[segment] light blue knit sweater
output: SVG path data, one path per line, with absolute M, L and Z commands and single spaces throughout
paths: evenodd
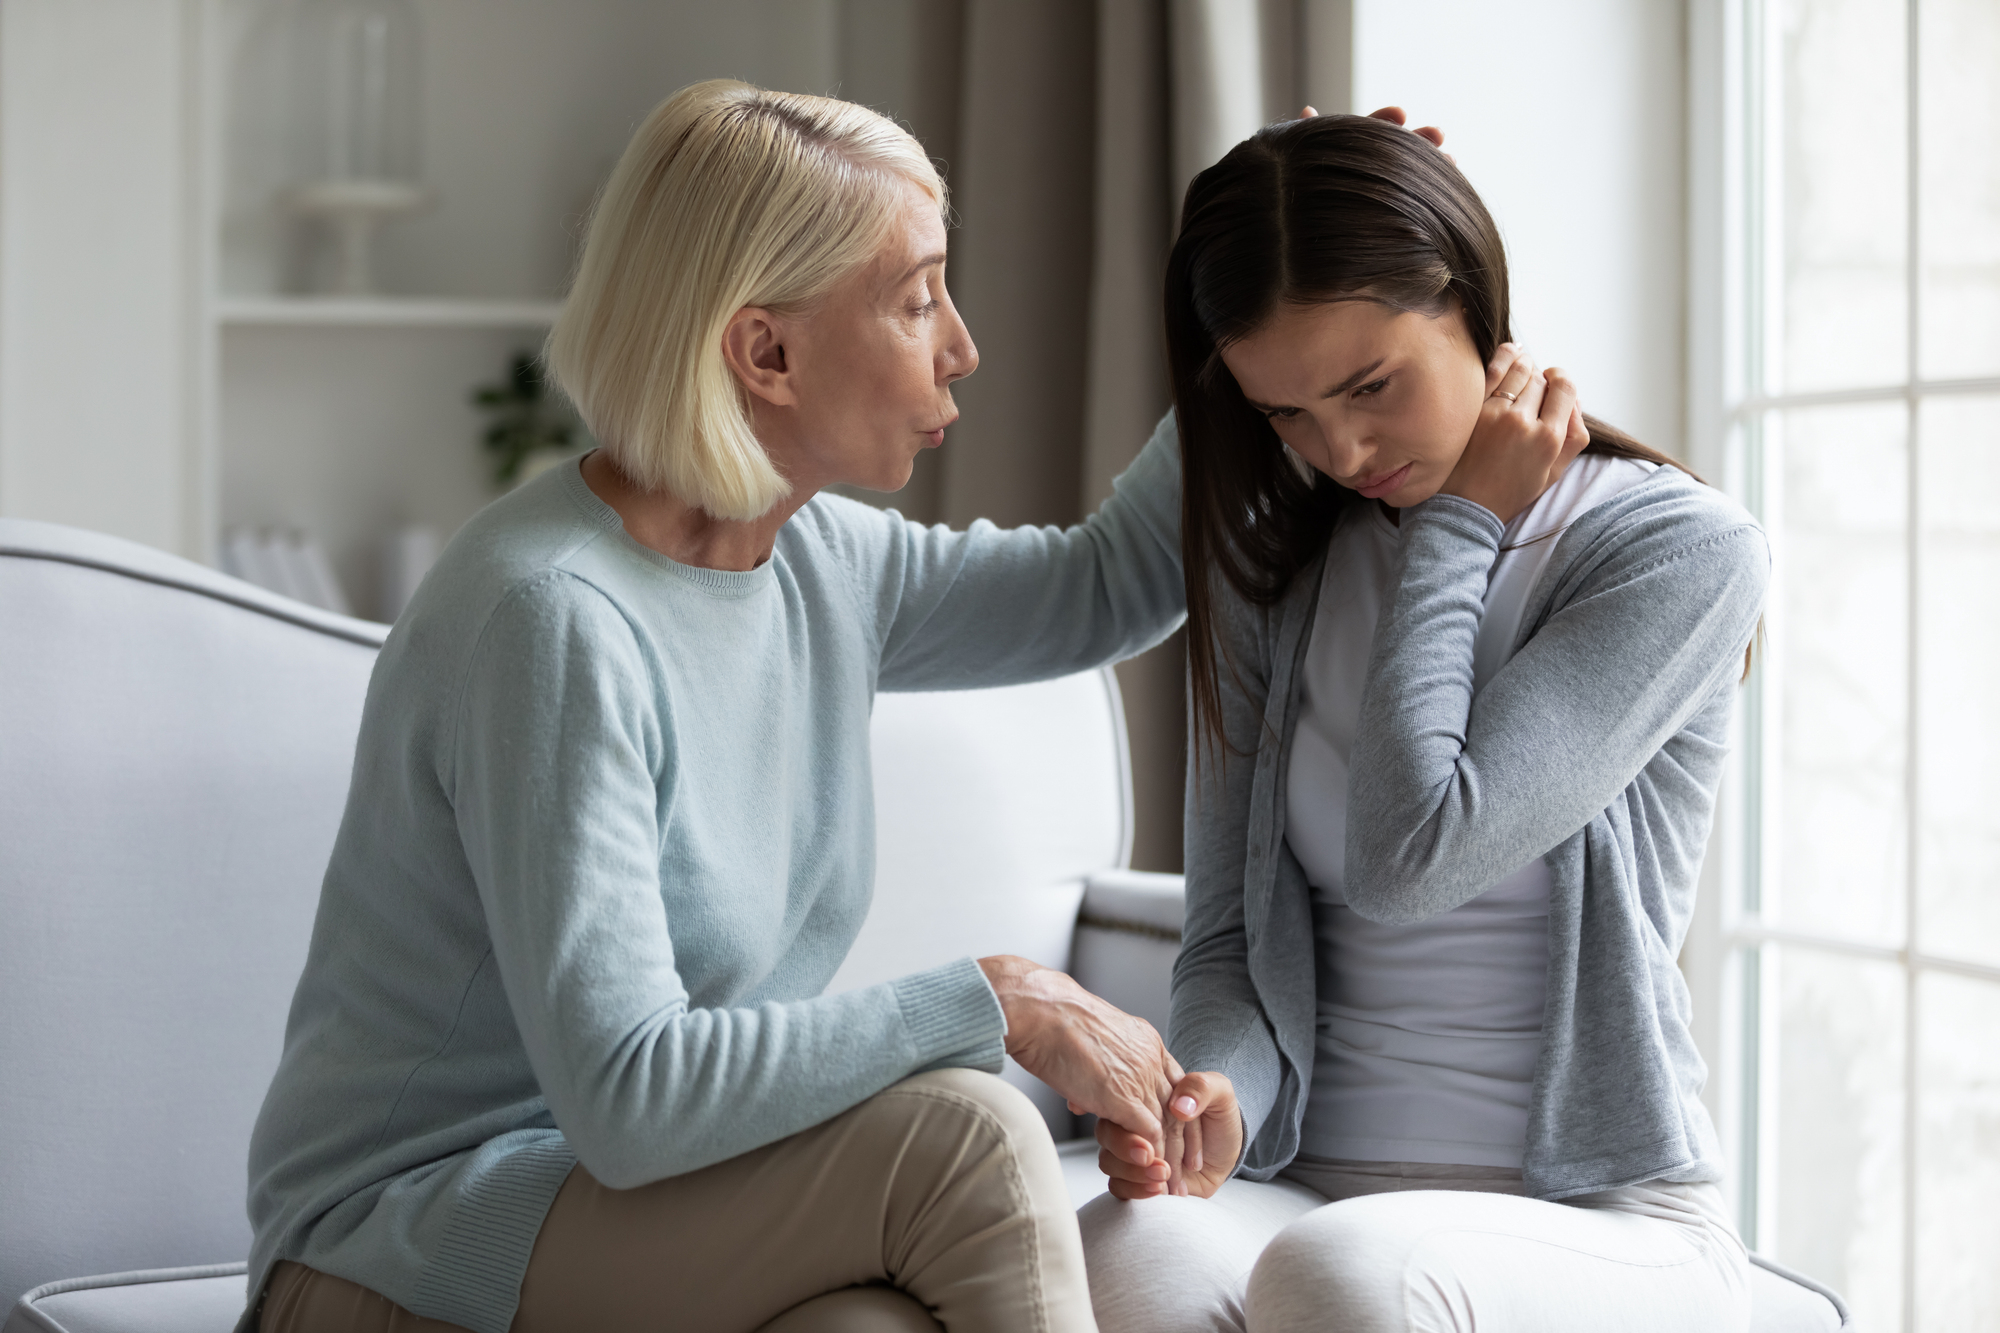
M 1054 677 L 1134 654 L 1164 637 L 1181 619 L 1178 443 L 1166 422 L 1100 513 L 1074 529 L 926 528 L 830 495 L 813 499 L 780 532 L 772 559 L 750 573 L 687 568 L 635 543 L 569 464 L 489 507 L 456 537 L 387 641 L 368 690 L 351 787 L 277 1073 L 255 1129 L 250 1157 L 251 1293 L 285 1257 L 367 1286 L 417 1313 L 486 1333 L 506 1333 L 542 1216 L 575 1162 L 614 1188 L 636 1186 L 722 1161 L 819 1123 L 920 1069 L 952 1065 L 998 1069 L 1005 1026 L 997 1000 L 970 958 L 859 992 L 821 996 L 869 912 L 874 854 L 868 723 L 875 691 L 962 688 Z

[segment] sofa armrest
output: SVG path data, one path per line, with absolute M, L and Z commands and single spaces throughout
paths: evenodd
M 1184 889 L 1182 876 L 1121 870 L 1102 872 L 1088 878 L 1079 914 L 1072 958 L 1072 974 L 1082 986 L 1128 1012 L 1146 1019 L 1165 1035 L 1172 969 L 1179 950 L 1184 912 Z

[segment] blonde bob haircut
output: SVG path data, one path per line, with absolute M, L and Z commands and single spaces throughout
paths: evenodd
M 750 520 L 767 512 L 790 489 L 752 432 L 746 396 L 722 355 L 722 336 L 732 316 L 746 305 L 802 314 L 878 253 L 899 217 L 906 180 L 928 191 L 943 213 L 946 189 L 920 144 L 897 124 L 866 108 L 831 98 L 772 92 L 728 79 L 683 88 L 655 109 L 632 137 L 594 209 L 573 288 L 548 339 L 547 360 L 554 377 L 619 469 L 642 488 L 667 491 L 723 520 Z

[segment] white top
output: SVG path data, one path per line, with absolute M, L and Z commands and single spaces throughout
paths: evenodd
M 1400 577 L 1400 532 L 1377 503 L 1358 503 L 1342 516 L 1331 541 L 1303 675 L 1301 706 L 1288 769 L 1285 836 L 1313 888 L 1318 974 L 1318 1050 L 1301 1138 L 1301 1152 L 1326 1158 L 1521 1167 L 1532 1079 L 1540 1048 L 1546 979 L 1549 870 L 1539 857 L 1455 910 L 1412 926 L 1390 927 L 1368 922 L 1347 908 L 1342 894 L 1350 756 L 1378 614 Z M 1648 475 L 1656 465 L 1585 454 L 1538 501 L 1508 526 L 1490 580 L 1474 650 L 1475 692 L 1511 658 L 1526 604 L 1565 526 Z

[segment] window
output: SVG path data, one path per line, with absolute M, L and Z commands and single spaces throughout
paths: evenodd
M 1727 105 L 1717 172 L 1726 174 L 1722 397 L 1728 486 L 1765 522 L 1775 554 L 1765 644 L 1744 700 L 1735 819 L 1724 841 L 1723 938 L 1734 964 L 1734 1057 L 1721 1069 L 1746 1242 L 1842 1291 L 1863 1328 L 1911 1332 L 2000 1326 L 2000 373 L 2000 4 L 1992 0 L 1723 0 L 1715 11 Z

